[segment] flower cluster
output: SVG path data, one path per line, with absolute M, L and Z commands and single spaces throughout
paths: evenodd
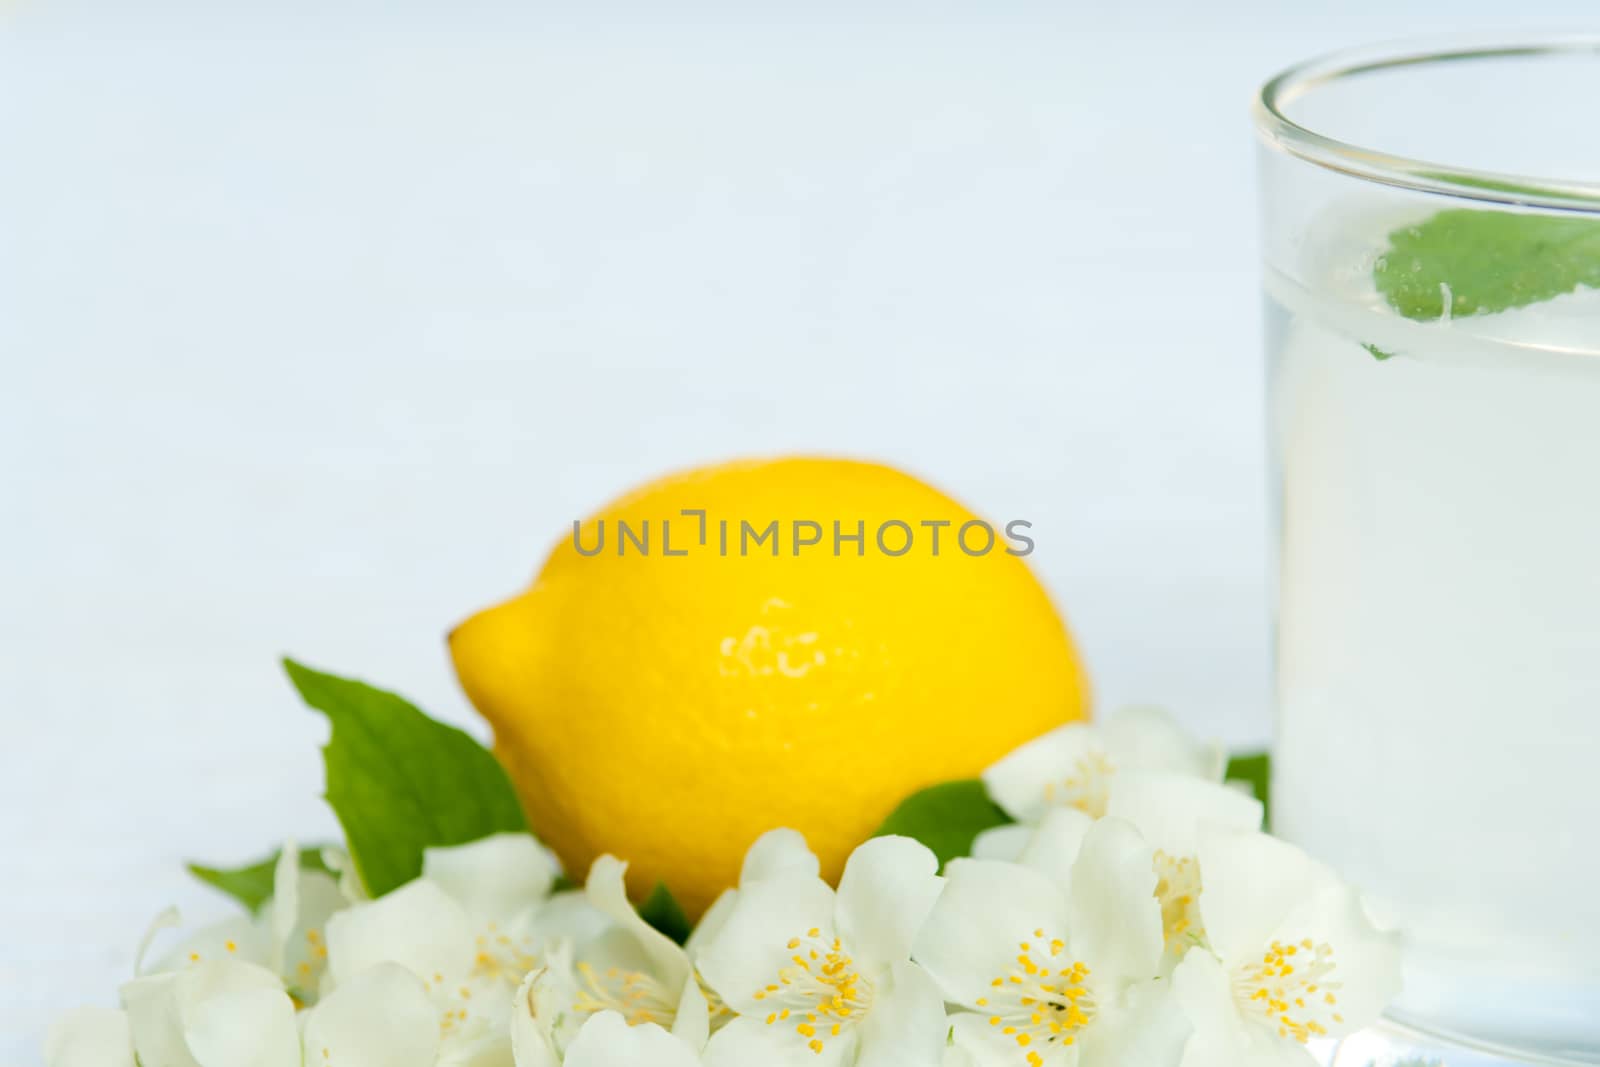
M 941 873 L 934 853 L 909 837 L 878 837 L 856 850 L 834 889 L 798 832 L 774 829 L 751 847 L 738 886 L 725 891 L 683 945 L 655 930 L 626 899 L 624 862 L 601 856 L 580 888 L 563 888 L 557 861 L 530 835 L 506 834 L 426 853 L 420 878 L 376 900 L 365 899 L 345 857 L 328 855 L 333 873 L 301 868 L 296 848 L 282 850 L 271 899 L 257 915 L 229 921 L 185 939 L 123 986 L 120 1009 L 82 1009 L 60 1021 L 47 1042 L 48 1067 L 555 1067 L 786 1067 L 1263 1067 L 1311 1063 L 1305 1044 L 1368 1024 L 1398 987 L 1395 939 L 1371 925 L 1355 892 L 1298 850 L 1261 832 L 1262 805 L 1223 782 L 1221 753 L 1188 740 L 1161 712 L 1129 710 L 1098 727 L 1070 725 L 1026 745 L 987 771 L 985 786 L 1016 824 L 987 832 Z

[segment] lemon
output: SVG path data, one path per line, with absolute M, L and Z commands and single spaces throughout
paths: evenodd
M 1086 677 L 1064 623 L 1024 560 L 1026 528 L 986 525 L 949 497 L 905 473 L 877 464 L 836 459 L 790 458 L 713 465 L 655 481 L 611 503 L 558 545 L 527 592 L 468 619 L 449 638 L 455 667 L 467 695 L 487 720 L 534 829 L 579 877 L 602 852 L 628 860 L 630 889 L 641 894 L 663 881 L 694 916 L 737 879 L 744 851 L 761 833 L 782 825 L 804 832 L 830 878 L 904 796 L 929 784 L 972 776 L 1024 741 L 1087 713 Z

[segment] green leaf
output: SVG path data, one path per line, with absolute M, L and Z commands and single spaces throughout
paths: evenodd
M 285 670 L 307 704 L 327 715 L 332 725 L 331 739 L 324 749 L 327 799 L 343 827 L 351 857 L 369 893 L 379 897 L 420 875 L 424 848 L 462 844 L 496 833 L 526 831 L 526 822 L 508 776 L 493 755 L 465 732 L 434 720 L 394 694 L 285 660 Z
M 1261 801 L 1265 810 L 1264 821 L 1270 827 L 1271 807 L 1270 787 L 1271 783 L 1271 757 L 1269 752 L 1237 754 L 1230 759 L 1225 776 L 1227 780 L 1241 782 L 1248 785 L 1256 798 Z
M 1382 349 L 1375 345 L 1370 343 L 1363 343 L 1362 347 L 1378 361 L 1385 361 L 1394 357 L 1395 353 Z
M 942 867 L 952 859 L 970 855 L 974 840 L 983 831 L 1011 823 L 1009 816 L 990 800 L 981 781 L 974 779 L 949 782 L 923 789 L 904 800 L 889 816 L 874 836 L 900 835 L 918 840 L 935 853 Z
M 1421 224 L 1392 231 L 1387 249 L 1374 266 L 1373 277 L 1379 291 L 1397 312 L 1413 320 L 1430 321 L 1444 317 L 1447 291 L 1451 318 L 1492 313 L 1545 301 L 1585 286 L 1600 287 L 1600 220 L 1577 217 L 1534 215 L 1475 209 L 1443 210 Z
M 186 867 L 193 876 L 241 902 L 250 912 L 256 913 L 273 894 L 275 869 L 281 853 L 281 849 L 257 862 L 236 868 L 216 868 L 190 863 Z M 322 859 L 322 847 L 301 848 L 299 864 L 302 870 L 329 871 Z
M 664 883 L 658 883 L 650 895 L 638 909 L 639 915 L 652 927 L 681 946 L 686 942 L 692 930 L 691 924 L 679 903 Z

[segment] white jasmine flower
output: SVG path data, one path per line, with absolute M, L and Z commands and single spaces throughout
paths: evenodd
M 971 858 L 1016 862 L 1033 839 L 1037 825 L 1017 823 L 997 827 L 980 832 L 974 840 L 971 850 Z M 1057 808 L 1052 811 L 1069 811 L 1082 814 L 1073 808 Z
M 1396 938 L 1373 927 L 1357 895 L 1324 867 L 1293 846 L 1259 833 L 1203 826 L 1198 835 L 1198 858 L 1206 879 L 1199 905 L 1210 949 L 1192 948 L 1173 974 L 1174 994 L 1195 1027 L 1183 1059 L 1183 1067 L 1260 1067 L 1308 1065 L 1314 1062 L 1303 1046 L 1312 1039 L 1341 1036 L 1371 1023 L 1399 988 L 1399 952 Z
M 705 1056 L 710 1067 L 782 1067 L 787 1064 L 815 1064 L 827 1067 L 938 1067 L 944 1055 L 946 1032 L 941 995 L 926 974 L 909 960 L 911 945 L 941 888 L 937 859 L 925 846 L 906 838 L 885 837 L 865 843 L 849 858 L 837 892 L 804 867 L 743 884 L 715 936 L 698 955 L 701 974 L 737 1017 L 712 1037 Z
M 630 1026 L 621 1015 L 609 1010 L 592 1016 L 583 1026 L 566 1055 L 564 1067 L 700 1067 L 701 1061 L 697 1052 L 682 1040 L 652 1023 Z
M 587 1018 L 575 1010 L 574 1003 L 579 993 L 570 943 L 555 945 L 547 954 L 543 966 L 528 974 L 513 1000 L 509 1025 L 509 1033 L 516 1067 L 557 1067 Z
M 330 954 L 327 987 L 331 991 L 379 963 L 396 963 L 430 987 L 442 987 L 450 980 L 460 980 L 473 969 L 474 957 L 473 929 L 463 906 L 436 884 L 420 878 L 374 900 L 356 905 L 334 916 L 328 926 L 328 947 Z
M 580 947 L 576 964 L 579 992 L 574 1008 L 585 1015 L 608 1011 L 620 1014 L 629 1025 L 651 1023 L 668 1029 L 697 1049 L 703 1047 L 709 1034 L 709 1010 L 685 950 L 643 920 L 627 899 L 625 885 L 626 864 L 612 856 L 602 856 L 593 863 L 585 888 L 589 904 L 615 924 L 608 932 Z
M 434 1006 L 442 1063 L 509 1062 L 512 1053 L 509 1026 L 515 994 L 529 973 L 541 967 L 547 950 L 562 937 L 595 929 L 605 923 L 586 903 L 549 897 L 556 875 L 555 863 L 533 837 L 525 834 L 501 834 L 462 846 L 426 850 L 422 877 L 378 899 L 354 905 L 331 918 L 326 938 L 330 961 L 324 992 L 334 991 L 378 964 L 393 963 L 416 977 Z
M 336 1067 L 433 1067 L 438 1061 L 441 1042 L 441 1027 L 437 1007 L 422 982 L 406 968 L 394 963 L 378 963 L 347 979 L 306 1015 L 304 1023 L 304 1062 L 309 1065 L 332 1065 Z
M 323 862 L 337 882 L 340 891 L 347 903 L 356 903 L 371 899 L 350 855 L 342 849 L 330 848 L 322 849 L 321 856 Z
M 524 833 L 500 833 L 460 846 L 427 848 L 424 852 L 422 875 L 452 896 L 476 923 L 507 922 L 538 909 L 549 897 L 561 870 L 558 861 L 536 838 Z
M 263 907 L 263 919 L 273 934 L 267 964 L 282 977 L 299 1005 L 313 1002 L 327 966 L 326 925 L 333 915 L 349 905 L 350 901 L 336 878 L 324 872 L 301 870 L 298 865 L 299 851 L 291 842 L 281 853 L 276 873 L 274 897 Z
M 425 850 L 422 878 L 441 887 L 463 909 L 472 932 L 472 967 L 463 980 L 434 988 L 434 996 L 443 1008 L 440 1064 L 449 1067 L 509 1067 L 513 1057 L 510 1022 L 516 1011 L 515 994 L 530 973 L 543 966 L 554 949 L 570 939 L 587 940 L 607 926 L 607 918 L 595 910 L 580 892 L 551 893 L 561 869 L 553 854 L 529 834 L 507 832 L 461 846 Z
M 200 963 L 227 959 L 261 966 L 280 976 L 299 1006 L 313 1001 L 328 958 L 323 932 L 329 918 L 348 903 L 334 879 L 325 872 L 299 869 L 299 851 L 291 840 L 281 851 L 274 873 L 274 893 L 257 916 L 237 915 L 196 931 L 171 948 L 147 973 L 141 965 L 147 946 L 159 929 L 179 923 L 176 911 L 171 909 L 156 920 L 138 955 L 141 974 L 176 971 Z
M 343 903 L 334 881 L 323 873 L 300 871 L 296 846 L 287 843 L 274 870 L 275 895 L 258 917 L 238 916 L 192 934 L 147 972 L 143 963 L 157 932 L 180 921 L 174 908 L 157 917 L 136 953 L 136 978 L 122 987 L 123 1011 L 88 1009 L 69 1015 L 51 1034 L 47 1055 L 52 1065 L 131 1062 L 136 1051 L 142 1062 L 184 1067 L 217 1063 L 270 1064 L 290 1062 L 288 1036 L 294 1029 L 296 1004 L 286 981 L 321 964 L 326 955 L 317 926 Z
M 1154 850 L 1154 866 L 1158 879 L 1156 894 L 1161 907 L 1166 949 L 1162 973 L 1168 973 L 1189 948 L 1207 939 L 1199 905 L 1204 891 L 1204 871 L 1197 852 L 1201 828 L 1256 832 L 1261 829 L 1264 811 L 1261 801 L 1232 787 L 1196 778 L 1131 771 L 1118 775 L 1112 787 L 1108 807 L 1109 816 L 1123 818 L 1135 826 Z
M 301 1051 L 294 1006 L 279 976 L 263 967 L 226 957 L 194 963 L 179 970 L 138 977 L 122 987 L 121 994 L 138 1063 L 156 1067 L 301 1067 Z
M 46 1067 L 135 1067 L 133 1044 L 127 1015 L 123 1010 L 101 1007 L 83 1007 L 67 1013 L 52 1024 L 45 1041 L 44 1056 Z
M 703 948 L 714 940 L 731 912 L 741 890 L 767 879 L 788 875 L 815 878 L 820 876 L 820 862 L 800 833 L 791 829 L 781 828 L 767 832 L 751 845 L 743 861 L 738 887 L 723 891 L 691 933 L 685 946 L 692 963 L 696 963 Z M 716 993 L 702 979 L 701 986 L 707 997 L 713 1032 L 733 1019 L 733 1013 Z
M 1196 838 L 1201 825 L 1259 831 L 1264 809 L 1257 799 L 1228 786 L 1184 776 L 1127 771 L 1115 777 L 1108 800 L 1108 816 L 1130 822 L 1153 850 L 1153 868 L 1157 876 L 1155 894 L 1161 909 L 1166 949 L 1160 973 L 1166 976 L 1191 946 L 1203 943 L 1205 934 L 1197 906 L 1203 886 Z M 1037 828 L 1028 828 L 1025 845 L 1016 850 L 1015 861 L 1045 873 L 1065 891 L 1070 891 L 1072 870 L 1085 836 L 1095 821 L 1073 807 L 1053 809 Z
M 775 829 L 761 836 L 748 850 L 743 861 L 738 888 L 725 890 L 707 911 L 689 938 L 686 948 L 692 959 L 696 959 L 701 948 L 710 943 L 721 929 L 737 898 L 739 890 L 769 878 L 791 875 L 815 878 L 819 876 L 820 862 L 808 846 L 803 836 L 793 829 Z
M 963 1048 L 956 1044 L 950 1044 L 947 1048 L 940 1067 L 977 1067 L 977 1061 Z
M 982 777 L 993 801 L 1020 823 L 1038 823 L 1052 807 L 1073 807 L 1095 818 L 1105 814 L 1112 778 L 1120 770 L 1158 771 L 1218 781 L 1226 770 L 1226 757 L 1219 744 L 1198 742 L 1189 737 L 1168 713 L 1158 708 L 1134 707 L 1121 710 L 1100 724 L 1074 723 L 1057 729 L 1021 746 L 988 769 Z
M 206 928 L 182 942 L 151 973 L 140 975 L 122 987 L 121 996 L 138 1062 L 166 1067 L 270 1067 L 299 1063 L 299 1040 L 294 1003 L 285 976 L 308 968 L 326 956 L 314 924 L 322 922 L 343 900 L 331 878 L 319 872 L 300 872 L 298 864 L 299 851 L 291 841 L 284 847 L 274 872 L 275 895 L 259 917 L 240 916 Z M 151 931 L 176 922 L 175 911 L 159 916 Z M 138 952 L 141 963 L 151 934 Z
M 323 995 L 330 1000 L 351 983 L 365 980 L 370 970 L 387 966 L 409 974 L 431 1006 L 432 1032 L 441 1049 L 462 1055 L 505 1032 L 514 985 L 536 962 L 526 946 L 508 935 L 478 934 L 462 905 L 432 881 L 420 878 L 380 898 L 338 913 L 328 925 L 330 962 Z M 497 936 L 507 936 L 508 944 L 496 943 Z
M 1074 869 L 1085 841 L 1096 820 L 1074 808 L 1058 808 L 1050 811 L 1037 827 L 1030 827 L 1027 841 L 1014 857 L 1016 862 L 1045 874 L 1065 893 L 1071 892 Z
M 440 888 L 459 908 L 471 931 L 473 984 L 493 991 L 498 1001 L 506 1003 L 528 973 L 540 964 L 543 951 L 561 938 L 592 936 L 607 924 L 580 893 L 551 894 L 560 869 L 553 856 L 533 836 L 523 833 L 496 834 L 465 845 L 425 850 L 422 879 Z
M 235 915 L 187 934 L 141 973 L 152 974 L 174 972 L 199 963 L 230 959 L 247 962 L 270 968 L 273 956 L 279 953 L 287 957 L 287 944 L 279 948 L 274 945 L 274 935 L 269 926 L 258 917 Z M 176 917 L 175 909 L 170 913 Z
M 594 861 L 584 892 L 590 907 L 609 922 L 599 934 L 575 943 L 570 940 L 548 954 L 541 967 L 526 978 L 513 1003 L 510 1033 L 518 1067 L 541 1067 L 562 1062 L 589 1018 L 609 1012 L 631 1027 L 654 1027 L 669 1031 L 684 1048 L 700 1051 L 710 1033 L 710 1009 L 685 950 L 644 921 L 626 898 L 626 864 L 608 854 Z
M 955 860 L 948 866 L 946 886 L 915 945 L 914 958 L 935 978 L 947 1000 L 969 1010 L 951 1020 L 955 1042 L 980 1067 L 1058 1067 L 1080 1063 L 1092 1067 L 1175 1062 L 1188 1028 L 1160 982 L 1153 982 L 1163 947 L 1151 850 L 1128 822 L 1107 818 L 1084 828 L 1086 817 L 1073 811 L 1058 822 L 1063 834 L 1084 827 L 1070 871 L 1071 892 L 1038 869 L 990 860 Z

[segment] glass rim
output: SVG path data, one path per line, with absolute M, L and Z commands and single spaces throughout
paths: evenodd
M 1439 161 L 1411 158 L 1327 136 L 1289 119 L 1286 108 L 1297 99 L 1327 84 L 1379 71 L 1456 62 L 1529 57 L 1582 57 L 1600 63 L 1600 32 L 1511 36 L 1412 39 L 1329 53 L 1289 67 L 1266 82 L 1255 96 L 1252 112 L 1257 132 L 1269 145 L 1315 165 L 1364 180 L 1425 193 L 1511 206 L 1589 213 L 1600 212 L 1600 180 L 1577 180 L 1462 167 Z

